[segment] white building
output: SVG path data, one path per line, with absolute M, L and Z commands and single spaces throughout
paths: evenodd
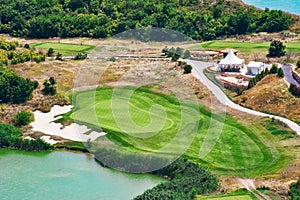
M 232 50 L 229 50 L 228 55 L 218 63 L 218 70 L 221 72 L 239 72 L 241 68 L 245 67 L 244 66 L 244 59 L 241 59 L 236 56 Z
M 250 61 L 250 62 L 247 66 L 247 74 L 252 75 L 256 75 L 260 73 L 264 70 L 265 70 L 265 68 L 264 64 L 265 63 L 259 62 Z

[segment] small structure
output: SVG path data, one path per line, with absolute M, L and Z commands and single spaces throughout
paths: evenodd
M 264 70 L 265 70 L 265 68 L 264 64 L 265 63 L 259 62 L 250 61 L 250 62 L 247 66 L 247 74 L 252 75 L 256 75 L 260 73 Z
M 229 51 L 233 51 L 234 54 L 237 55 L 238 51 L 239 50 L 227 48 L 221 51 L 222 55 L 223 53 L 223 58 L 225 58 L 229 53 Z
M 223 72 L 239 72 L 241 68 L 245 67 L 244 66 L 244 59 L 241 59 L 236 56 L 232 50 L 229 50 L 228 55 L 218 63 L 218 71 Z

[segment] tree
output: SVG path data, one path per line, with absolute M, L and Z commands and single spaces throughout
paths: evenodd
M 21 111 L 17 113 L 14 118 L 14 123 L 15 125 L 20 127 L 26 125 L 27 125 L 33 121 L 34 121 L 34 117 L 32 112 L 26 111 Z
M 47 54 L 48 57 L 52 57 L 54 53 L 54 49 L 53 48 L 49 48 Z
M 298 60 L 296 64 L 296 67 L 299 68 L 300 68 L 300 60 Z
M 62 54 L 58 52 L 56 56 L 56 60 L 58 60 L 62 61 Z
M 191 73 L 192 69 L 192 66 L 190 65 L 185 65 L 184 68 L 184 74 L 188 74 Z
M 34 89 L 34 83 L 29 79 L 25 79 L 19 75 L 13 72 L 9 71 L 1 71 L 0 74 L 0 101 L 4 103 L 22 103 L 32 98 L 32 93 Z
M 291 184 L 290 189 L 289 195 L 290 199 L 291 200 L 300 200 L 300 179 L 295 183 Z
M 285 47 L 286 47 L 282 42 L 277 40 L 273 40 L 270 45 L 269 52 L 267 55 L 267 57 L 280 57 L 285 55 Z
M 280 78 L 283 78 L 284 77 L 284 73 L 282 69 L 283 68 L 279 68 L 277 72 L 277 76 Z
M 54 77 L 50 77 L 49 80 L 45 80 L 43 84 L 44 85 L 44 89 L 43 87 L 42 91 L 44 95 L 49 95 L 53 96 L 54 95 L 57 93 L 56 86 L 56 82 Z
M 276 74 L 278 70 L 278 65 L 277 64 L 273 64 L 269 72 L 271 74 Z
M 189 50 L 186 50 L 184 53 L 184 54 L 183 58 L 186 59 L 192 58 L 191 57 L 191 55 Z

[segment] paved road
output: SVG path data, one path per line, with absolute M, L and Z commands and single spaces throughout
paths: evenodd
M 212 82 L 204 75 L 203 71 L 206 67 L 211 66 L 214 64 L 212 63 L 204 62 L 191 60 L 187 60 L 185 61 L 193 67 L 192 72 L 193 75 L 207 86 L 208 88 L 221 103 L 225 105 L 234 109 L 254 115 L 265 117 L 275 118 L 276 119 L 285 123 L 286 124 L 299 135 L 300 135 L 300 126 L 297 124 L 285 118 L 256 111 L 243 107 L 231 101 L 224 93 L 221 89 Z
M 285 76 L 284 78 L 286 79 L 284 80 L 291 84 L 293 84 L 299 87 L 300 87 L 300 83 L 295 80 L 292 75 L 292 66 L 285 65 L 281 65 L 282 68 Z

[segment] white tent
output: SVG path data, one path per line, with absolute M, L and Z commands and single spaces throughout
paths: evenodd
M 218 65 L 219 71 L 239 71 L 242 67 L 243 69 L 244 63 L 244 59 L 241 59 L 236 56 L 232 50 L 230 50 L 228 54 L 225 58 L 220 61 Z
M 260 73 L 265 69 L 264 64 L 265 63 L 259 62 L 250 61 L 250 62 L 247 66 L 247 74 L 254 75 L 256 75 Z

